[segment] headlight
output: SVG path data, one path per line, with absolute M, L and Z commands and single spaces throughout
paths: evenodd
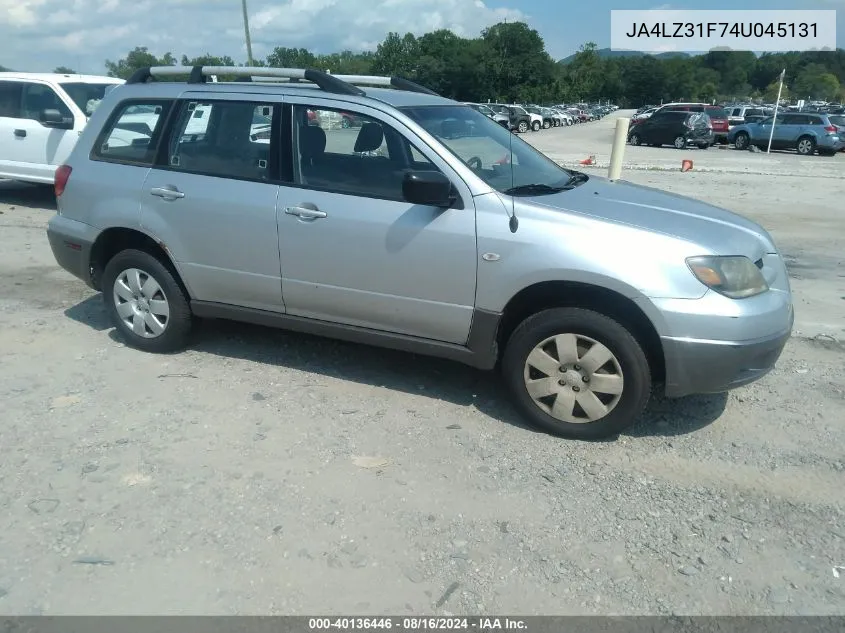
M 698 280 L 708 287 L 719 293 L 731 298 L 737 299 L 751 297 L 767 291 L 769 287 L 759 268 L 748 258 L 744 256 L 701 256 L 687 258 L 686 263 Z

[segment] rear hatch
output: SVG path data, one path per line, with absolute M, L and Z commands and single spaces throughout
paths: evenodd
M 705 111 L 711 121 L 714 132 L 719 133 L 727 133 L 729 129 L 729 119 L 727 111 L 723 108 L 716 106 L 706 106 Z

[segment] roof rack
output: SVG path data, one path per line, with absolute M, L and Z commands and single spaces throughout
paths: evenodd
M 394 89 L 432 95 L 438 94 L 425 87 L 402 77 L 392 76 L 352 75 L 336 75 L 313 69 L 218 66 L 157 66 L 140 68 L 125 82 L 129 84 L 147 83 L 152 79 L 188 75 L 188 83 L 206 83 L 209 77 L 215 77 L 221 75 L 236 75 L 236 82 L 277 82 L 298 83 L 303 80 L 314 84 L 319 88 L 330 93 L 362 96 L 366 94 L 359 86 L 389 87 Z

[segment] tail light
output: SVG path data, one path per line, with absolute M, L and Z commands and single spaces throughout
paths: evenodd
M 72 168 L 68 165 L 60 165 L 55 172 L 54 185 L 54 190 L 57 198 L 62 195 L 72 171 Z
M 830 125 L 831 126 L 827 126 L 824 128 L 826 132 L 834 133 L 838 131 L 838 129 L 836 126 Z

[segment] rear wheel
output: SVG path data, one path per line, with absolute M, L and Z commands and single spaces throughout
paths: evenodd
M 581 439 L 598 439 L 616 434 L 633 424 L 646 406 L 651 392 L 651 375 L 649 365 L 642 347 L 627 329 L 615 321 L 595 311 L 577 308 L 556 308 L 542 311 L 526 319 L 514 332 L 507 344 L 502 364 L 505 379 L 521 411 L 530 423 L 560 436 Z
M 549 129 L 551 126 L 551 122 L 548 120 L 544 120 L 543 123 L 542 127 L 545 129 Z
M 686 147 L 687 143 L 686 137 L 680 135 L 674 138 L 673 144 L 676 149 L 683 149 Z
M 735 148 L 741 150 L 747 149 L 749 147 L 750 139 L 749 135 L 744 132 L 739 132 L 736 136 L 734 142 Z
M 816 148 L 816 142 L 812 137 L 804 136 L 800 138 L 799 137 L 796 147 L 798 154 L 807 156 L 811 155 L 815 152 Z
M 539 131 L 541 128 L 541 123 L 538 121 L 534 121 L 531 127 L 534 132 Z
M 629 138 L 629 142 L 631 145 L 638 146 L 641 144 L 641 140 L 639 134 L 635 133 L 632 133 Z
M 525 133 L 529 130 L 529 126 L 527 122 L 525 121 L 520 121 L 518 125 L 518 131 L 521 133 Z
M 128 345 L 145 351 L 158 353 L 174 351 L 183 348 L 188 342 L 193 323 L 188 297 L 169 269 L 158 259 L 143 251 L 128 249 L 116 254 L 106 266 L 102 278 L 103 297 L 107 311 L 120 334 Z

